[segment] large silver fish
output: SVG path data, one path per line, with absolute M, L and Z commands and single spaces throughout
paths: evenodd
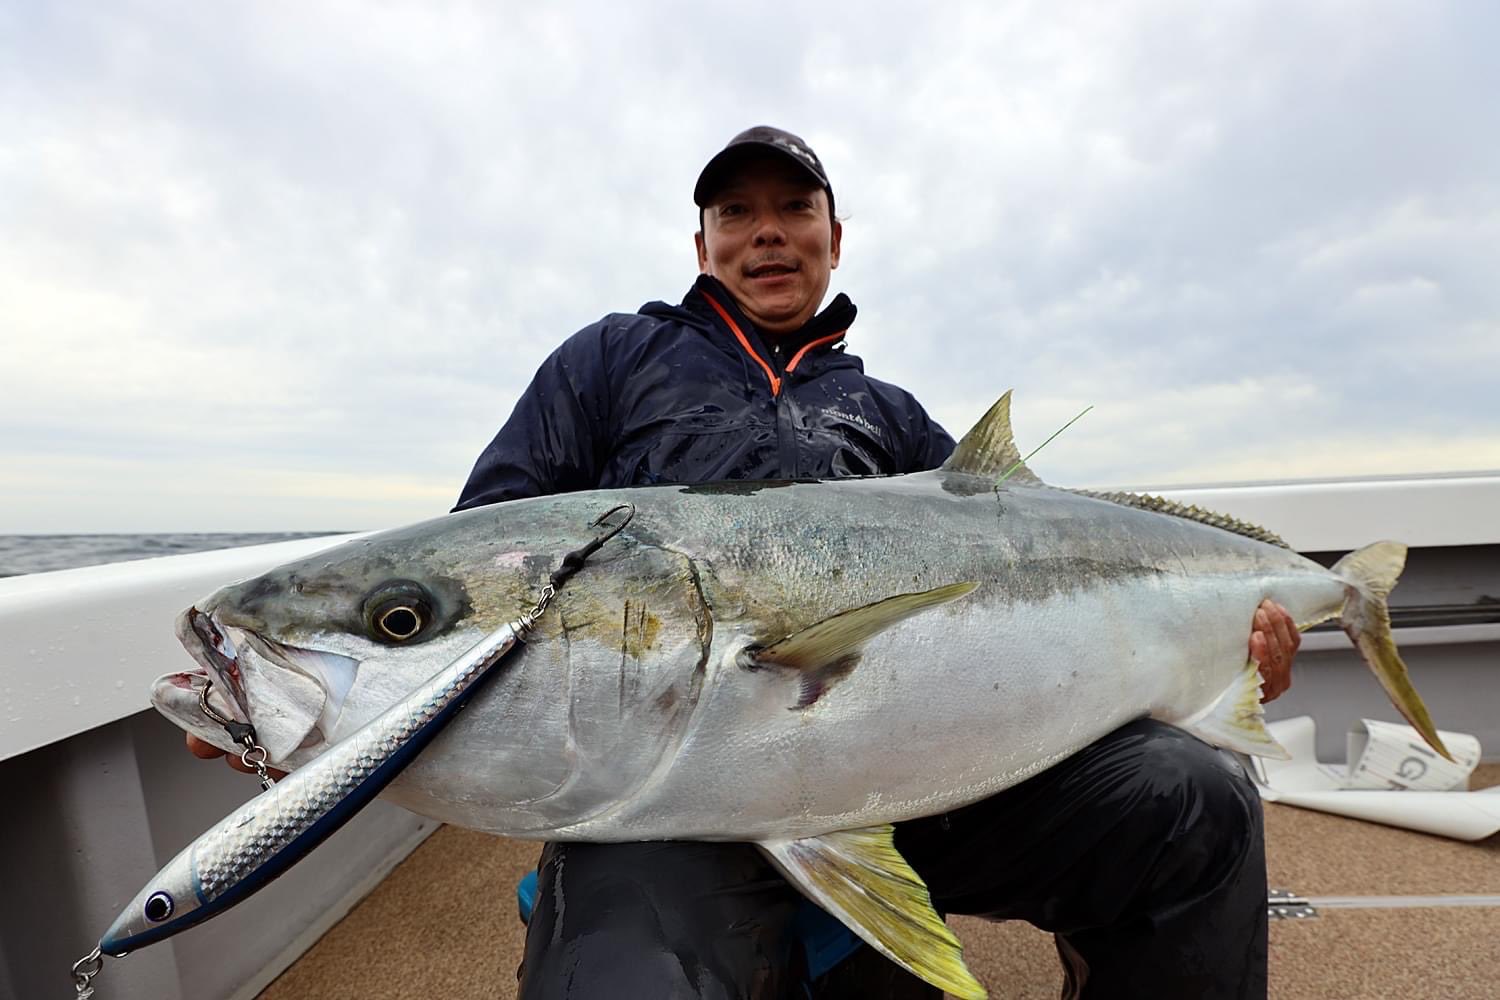
M 178 633 L 227 698 L 215 709 L 251 721 L 279 767 L 295 768 L 369 720 L 523 608 L 601 512 L 627 501 L 638 510 L 630 526 L 566 585 L 522 652 L 385 792 L 386 798 L 438 820 L 515 837 L 604 841 L 692 839 L 755 841 L 799 888 L 908 970 L 961 997 L 983 996 L 916 876 L 893 849 L 889 823 L 959 807 L 1022 781 L 1134 718 L 1150 715 L 1244 753 L 1283 754 L 1264 728 L 1246 642 L 1255 608 L 1268 596 L 1287 607 L 1301 628 L 1337 616 L 1398 707 L 1437 749 L 1442 745 L 1392 643 L 1385 600 L 1404 563 L 1404 546 L 1383 541 L 1352 554 L 1330 570 L 1301 557 L 1259 530 L 1143 497 L 1100 498 L 1047 487 L 1024 467 L 1010 436 L 1008 393 L 965 438 L 941 471 L 893 477 L 794 483 L 736 483 L 573 493 L 486 507 L 367 537 L 221 590 L 185 614 Z M 157 682 L 156 705 L 183 728 L 229 749 L 224 730 L 203 717 L 191 692 L 202 680 L 183 673 Z M 231 660 L 191 624 L 199 613 L 235 639 Z

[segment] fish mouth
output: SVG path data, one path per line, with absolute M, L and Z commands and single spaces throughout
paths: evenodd
M 165 675 L 157 680 L 152 697 L 158 708 L 184 728 L 222 748 L 228 735 L 222 719 L 254 725 L 257 743 L 265 747 L 272 761 L 283 761 L 294 751 L 330 741 L 359 668 L 360 660 L 342 654 L 284 643 L 248 628 L 226 624 L 215 614 L 204 613 L 195 606 L 182 613 L 177 622 L 177 635 L 200 669 Z
M 225 712 L 232 721 L 246 723 L 250 722 L 246 693 L 238 659 L 238 651 L 231 639 L 212 617 L 192 606 L 180 615 L 176 624 L 176 633 L 179 640 L 202 669 L 202 676 L 208 681 L 208 693 L 201 696 L 206 703 L 219 702 L 211 707 L 216 711 Z M 168 676 L 193 676 L 189 673 Z M 210 717 L 209 721 L 218 723 Z

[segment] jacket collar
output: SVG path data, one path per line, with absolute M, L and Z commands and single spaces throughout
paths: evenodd
M 852 324 L 857 314 L 857 308 L 845 293 L 838 293 L 830 303 L 797 331 L 770 337 L 765 334 L 746 317 L 729 291 L 717 278 L 701 273 L 683 300 L 682 308 L 718 328 L 729 326 L 731 320 L 744 334 L 762 356 L 766 356 L 766 348 L 773 341 L 781 346 L 783 358 L 796 357 L 807 347 L 837 334 L 841 336 L 828 341 L 829 347 L 842 341 L 842 335 Z M 728 314 L 728 320 L 711 304 L 710 299 Z

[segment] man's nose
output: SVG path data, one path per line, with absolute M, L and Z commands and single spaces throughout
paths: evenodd
M 754 246 L 784 245 L 786 241 L 785 232 L 774 217 L 764 217 L 758 221 L 754 236 Z

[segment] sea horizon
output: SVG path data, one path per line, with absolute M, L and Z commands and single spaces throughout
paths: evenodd
M 324 531 L 266 532 L 145 532 L 12 533 L 0 534 L 0 578 L 141 559 L 348 533 L 347 529 Z

